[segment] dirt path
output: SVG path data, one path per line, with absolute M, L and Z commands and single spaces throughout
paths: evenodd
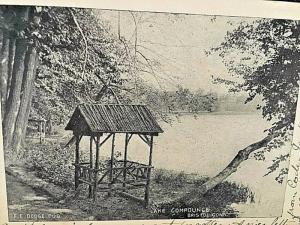
M 42 221 L 73 220 L 77 220 L 87 218 L 87 215 L 81 211 L 77 209 L 72 209 L 68 208 L 63 204 L 54 201 L 51 197 L 39 190 L 35 190 L 29 186 L 19 182 L 15 180 L 13 176 L 9 175 L 6 175 L 7 187 L 7 191 L 9 214 L 9 221 Z

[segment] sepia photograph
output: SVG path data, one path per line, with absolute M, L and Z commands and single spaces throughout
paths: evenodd
M 141 220 L 172 219 L 250 218 L 282 217 L 287 186 L 297 185 L 298 181 L 288 180 L 291 147 L 300 148 L 292 143 L 299 89 L 300 23 L 296 20 L 179 13 L 44 6 L 27 6 L 1 5 L 0 10 L 0 79 L 1 113 L 7 199 L 9 222 Z M 295 171 L 299 172 L 299 167 L 293 166 Z

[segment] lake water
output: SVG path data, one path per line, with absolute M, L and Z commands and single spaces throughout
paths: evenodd
M 233 158 L 239 150 L 265 137 L 264 130 L 270 126 L 270 123 L 262 119 L 260 114 L 234 114 L 230 115 L 214 114 L 203 114 L 196 117 L 189 115 L 182 116 L 179 120 L 175 120 L 172 124 L 159 123 L 165 132 L 154 139 L 153 164 L 155 168 L 162 168 L 193 173 L 197 173 L 204 176 L 214 176 L 224 168 Z M 288 145 L 269 153 L 264 162 L 256 161 L 253 157 L 241 164 L 237 172 L 231 175 L 228 179 L 246 185 L 255 192 L 255 203 L 242 204 L 233 206 L 240 211 L 242 217 L 269 217 L 281 215 L 285 189 L 285 185 L 277 183 L 274 178 L 276 174 L 262 177 L 267 171 L 267 167 L 272 164 L 272 159 L 277 154 L 282 154 L 290 149 Z M 147 162 L 147 158 L 149 153 L 148 146 L 137 137 L 133 137 L 130 143 L 128 153 L 128 159 L 143 162 Z M 116 150 L 123 153 L 124 139 L 124 135 L 116 135 Z M 101 151 L 101 155 L 110 155 L 110 142 L 107 142 Z M 88 140 L 84 140 L 84 145 L 88 146 Z

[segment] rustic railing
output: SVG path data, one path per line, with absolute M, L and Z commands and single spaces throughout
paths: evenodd
M 146 187 L 148 182 L 150 178 L 148 176 L 150 171 L 153 167 L 148 165 L 132 161 L 127 161 L 119 160 L 114 162 L 113 168 L 109 167 L 97 169 L 90 168 L 90 163 L 85 163 L 74 164 L 77 172 L 78 181 L 79 185 L 81 183 L 87 184 L 91 187 L 96 187 L 96 190 L 102 192 L 123 191 L 141 188 Z M 96 185 L 94 184 L 96 180 Z
M 113 168 L 108 167 L 108 168 L 95 169 L 91 168 L 89 163 L 84 163 L 74 164 L 75 168 L 76 168 L 77 174 L 79 181 L 84 183 L 91 184 L 94 182 L 95 172 L 97 172 L 97 184 L 113 184 L 122 183 L 138 186 L 142 186 L 144 181 L 145 183 L 148 178 L 148 170 L 154 167 L 143 164 L 131 161 L 125 162 L 120 160 L 116 161 Z

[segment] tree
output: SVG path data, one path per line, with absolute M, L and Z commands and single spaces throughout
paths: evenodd
M 5 149 L 14 152 L 18 151 L 24 138 L 29 114 L 47 119 L 49 124 L 59 125 L 63 123 L 77 104 L 84 102 L 96 103 L 123 102 L 136 102 L 141 95 L 131 90 L 144 88 L 142 79 L 137 76 L 138 72 L 149 70 L 153 72 L 154 63 L 143 54 L 137 47 L 137 42 L 131 44 L 124 39 L 119 32 L 118 39 L 111 34 L 107 25 L 100 21 L 96 11 L 91 9 L 83 9 L 48 7 L 37 8 L 33 7 L 1 7 L 1 29 L 3 36 L 1 54 L 2 61 L 1 74 L 1 85 L 3 129 Z M 145 100 L 150 98 L 149 91 L 144 93 Z M 20 67 L 14 76 L 10 76 L 16 67 Z M 134 21 L 139 22 L 140 18 L 136 18 L 136 14 L 132 14 Z M 136 25 L 136 40 L 137 40 L 137 23 Z M 140 87 L 136 87 L 139 82 Z
M 206 95 L 202 89 L 198 89 L 192 96 L 188 105 L 189 111 L 193 112 L 206 111 L 211 112 L 216 110 L 217 104 L 217 94 L 215 93 L 206 93 Z
M 2 44 L 1 51 L 0 80 L 4 145 L 7 155 L 18 155 L 18 151 L 24 138 L 29 114 L 36 114 L 52 120 L 57 124 L 64 122 L 65 117 L 73 110 L 75 105 L 84 102 L 112 101 L 111 96 L 118 101 L 118 93 L 126 89 L 121 89 L 126 79 L 126 72 L 129 66 L 124 47 L 110 35 L 90 9 L 81 9 L 46 7 L 41 8 L 31 7 L 4 6 L 0 8 Z
M 93 10 L 89 9 L 57 8 L 50 8 L 43 15 L 41 34 L 42 35 L 40 56 L 41 62 L 38 71 L 36 83 L 36 91 L 33 101 L 33 114 L 44 115 L 48 120 L 51 114 L 54 124 L 63 124 L 76 105 L 85 102 L 93 103 L 114 101 L 115 96 L 122 99 L 121 91 L 126 91 L 123 83 L 127 80 L 128 62 L 123 45 L 117 41 L 101 23 L 94 14 Z
M 36 36 L 36 31 L 39 26 L 39 8 L 34 7 L 2 6 L 0 10 L 0 19 L 2 39 L 0 74 L 1 99 L 2 109 L 3 136 L 4 142 L 4 149 L 7 150 L 13 145 L 18 146 L 20 142 L 21 138 L 24 133 L 24 127 L 26 123 L 31 100 L 31 93 L 35 76 L 37 57 L 37 53 L 36 49 L 37 45 Z
M 248 158 L 252 154 L 259 160 L 263 160 L 265 153 L 281 147 L 286 141 L 291 140 L 291 136 L 294 126 L 295 116 L 299 85 L 299 71 L 300 67 L 299 60 L 300 56 L 299 51 L 299 42 L 300 26 L 296 21 L 260 19 L 250 24 L 243 23 L 231 33 L 227 34 L 225 41 L 215 48 L 210 53 L 216 52 L 222 57 L 224 62 L 232 76 L 242 78 L 237 81 L 218 78 L 215 81 L 227 84 L 232 92 L 245 91 L 248 95 L 246 102 L 252 101 L 257 96 L 262 96 L 263 104 L 257 107 L 262 110 L 262 115 L 265 119 L 273 122 L 271 127 L 265 131 L 266 137 L 254 143 L 239 151 L 225 169 L 202 185 L 181 199 L 188 202 L 197 201 L 197 198 L 216 186 L 237 170 L 239 165 Z M 280 162 L 284 161 L 288 159 L 288 154 L 286 153 L 273 159 L 273 163 L 269 168 L 269 173 L 273 172 L 279 168 Z M 279 173 L 276 179 L 278 182 L 282 183 L 284 175 L 287 174 L 287 168 L 282 168 Z

